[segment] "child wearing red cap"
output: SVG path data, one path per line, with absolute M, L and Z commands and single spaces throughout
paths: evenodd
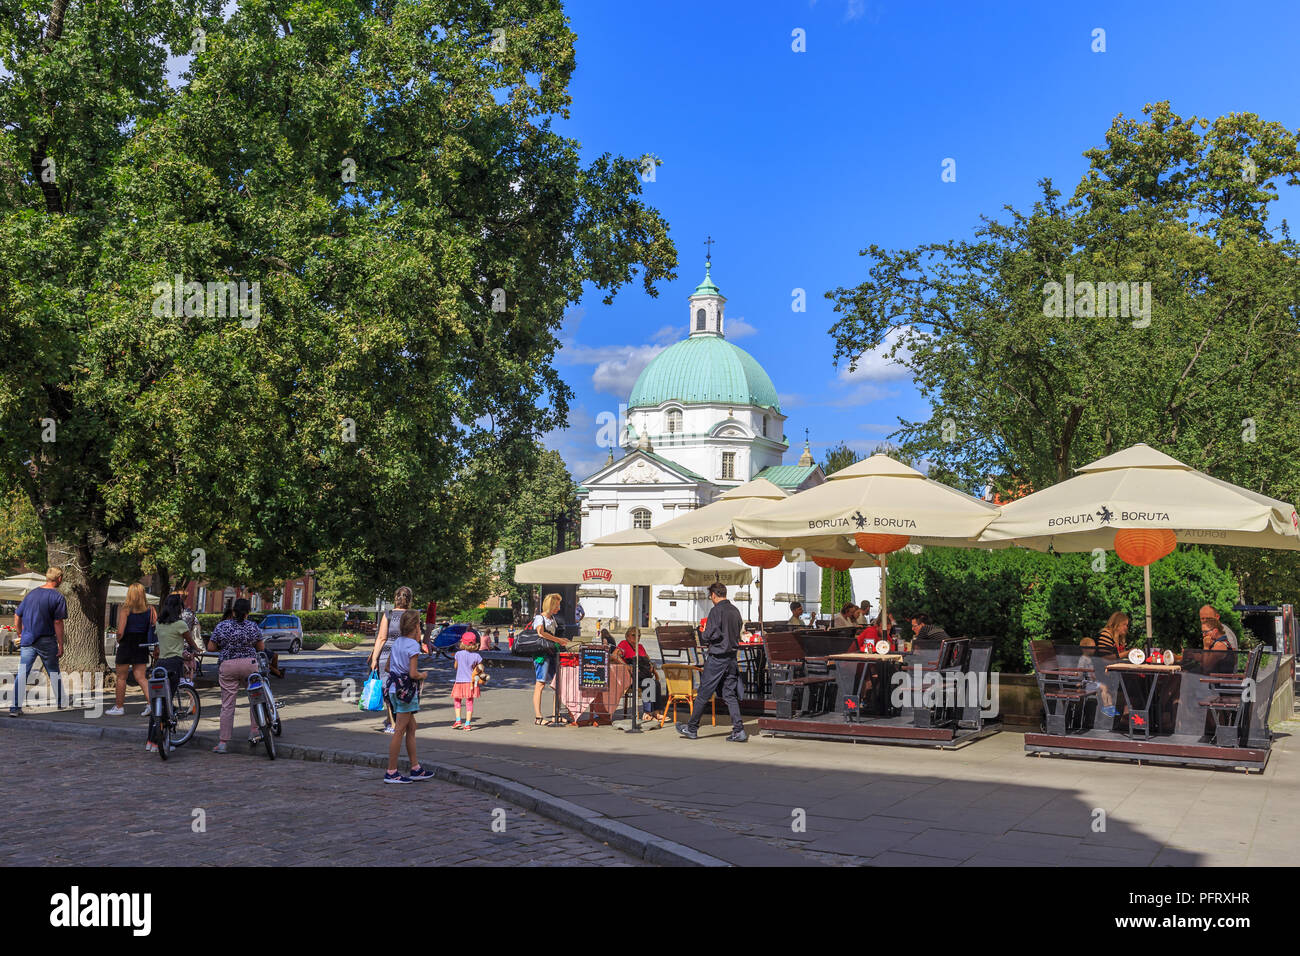
M 474 707 L 474 700 L 480 695 L 479 685 L 475 678 L 475 669 L 482 664 L 482 656 L 478 653 L 479 637 L 471 632 L 467 632 L 461 639 L 460 648 L 454 656 L 456 671 L 455 681 L 452 692 L 455 720 L 452 729 L 470 730 Z M 461 721 L 460 712 L 462 699 L 467 710 L 465 720 Z

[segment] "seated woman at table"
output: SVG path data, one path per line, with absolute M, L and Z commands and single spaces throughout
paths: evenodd
M 1113 698 L 1109 689 L 1098 680 L 1096 674 L 1096 666 L 1093 661 L 1098 643 L 1089 637 L 1085 637 L 1079 642 L 1085 653 L 1080 656 L 1078 667 L 1089 672 L 1085 690 L 1098 693 L 1099 708 L 1105 716 L 1113 718 L 1119 716 L 1120 711 L 1115 708 Z M 1091 649 L 1095 653 L 1088 653 Z
M 640 641 L 640 629 L 635 626 L 630 626 L 625 633 L 625 639 L 619 643 L 612 656 L 615 661 L 631 665 L 634 658 L 640 657 L 638 668 L 641 681 L 645 681 L 647 677 L 654 678 L 655 672 L 646 650 Z M 648 717 L 653 715 L 654 707 L 654 699 L 643 700 L 643 713 Z
M 1124 641 L 1128 634 L 1130 623 L 1129 615 L 1124 612 L 1115 612 L 1109 618 L 1106 625 L 1102 629 L 1096 641 L 1097 655 L 1118 658 L 1125 653 Z
M 879 616 L 855 636 L 857 652 L 874 653 L 875 642 L 880 639 L 880 620 Z
M 1231 643 L 1222 624 L 1218 621 L 1202 620 L 1201 626 L 1202 636 L 1202 646 L 1205 651 L 1213 651 L 1217 653 L 1203 655 L 1201 665 L 1205 674 L 1215 674 L 1236 673 L 1238 660 L 1236 652 L 1232 650 Z

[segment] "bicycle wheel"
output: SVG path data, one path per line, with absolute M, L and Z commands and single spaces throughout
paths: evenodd
M 167 761 L 169 753 L 168 735 L 165 731 L 163 723 L 155 716 L 151 715 L 148 731 L 148 739 L 157 746 L 159 754 L 162 760 Z
M 259 729 L 269 759 L 275 759 L 275 749 L 272 728 L 268 715 L 266 704 L 259 704 L 257 708 L 257 717 Z
M 200 701 L 196 690 L 190 686 L 179 686 L 173 700 L 174 727 L 172 731 L 172 745 L 179 747 L 191 740 L 196 733 L 200 716 Z

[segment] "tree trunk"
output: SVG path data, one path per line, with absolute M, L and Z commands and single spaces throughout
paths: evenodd
M 108 670 L 104 647 L 104 632 L 103 625 L 110 579 L 107 575 L 88 577 L 86 571 L 92 565 L 89 548 L 55 541 L 47 542 L 47 556 L 50 565 L 62 568 L 64 575 L 62 590 L 67 599 L 68 617 L 64 624 L 64 654 L 60 662 L 62 672 L 104 673 Z

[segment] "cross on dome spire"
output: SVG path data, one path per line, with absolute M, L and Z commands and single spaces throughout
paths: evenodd
M 723 337 L 723 307 L 726 300 L 711 278 L 711 247 L 716 241 L 710 236 L 705 239 L 706 251 L 706 273 L 704 279 L 696 288 L 690 297 L 689 313 L 690 317 L 688 328 L 692 337 L 704 335 Z

